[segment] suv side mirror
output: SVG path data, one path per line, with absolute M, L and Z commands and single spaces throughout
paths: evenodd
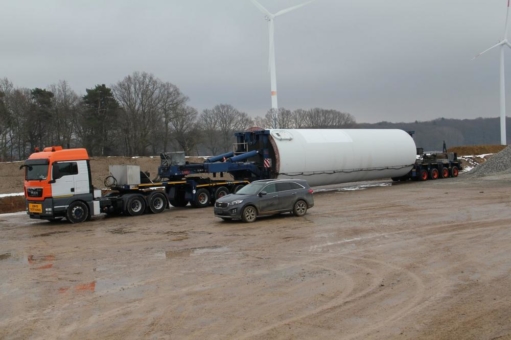
M 264 191 L 262 191 L 257 195 L 260 197 L 267 195 L 268 194 Z

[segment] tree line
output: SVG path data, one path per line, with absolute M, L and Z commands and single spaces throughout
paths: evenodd
M 102 84 L 86 90 L 84 95 L 78 95 L 65 80 L 47 87 L 30 89 L 17 87 L 7 78 L 0 79 L 0 159 L 5 161 L 24 160 L 36 148 L 42 149 L 47 146 L 60 145 L 66 148 L 85 147 L 91 156 L 106 156 L 110 155 L 133 156 L 155 155 L 169 151 L 184 151 L 187 155 L 218 154 L 232 150 L 235 132 L 242 131 L 255 126 L 262 128 L 346 128 L 357 125 L 352 115 L 335 110 L 317 108 L 306 110 L 300 109 L 292 111 L 282 108 L 276 112 L 269 110 L 264 117 L 252 117 L 228 104 L 220 104 L 200 112 L 188 104 L 189 99 L 176 85 L 161 80 L 149 73 L 135 72 L 109 87 Z

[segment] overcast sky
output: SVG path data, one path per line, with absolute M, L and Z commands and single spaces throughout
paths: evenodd
M 472 61 L 473 56 L 503 39 L 507 0 L 317 0 L 306 6 L 276 18 L 275 25 L 277 82 L 279 106 L 290 109 L 321 107 L 351 113 L 358 122 L 408 122 L 440 118 L 499 117 L 499 50 L 495 49 Z M 268 25 L 260 11 L 248 0 L 0 0 L 0 78 L 7 77 L 16 87 L 43 88 L 65 79 L 78 94 L 83 95 L 86 89 L 102 83 L 110 86 L 136 71 L 149 72 L 163 81 L 175 84 L 190 99 L 189 104 L 201 111 L 221 103 L 230 104 L 252 116 L 263 116 L 271 106 L 268 64 Z M 303 0 L 259 0 L 271 13 L 299 4 Z M 511 74 L 511 63 L 506 61 L 507 73 Z M 507 60 L 511 60 L 511 50 L 506 48 Z M 511 77 L 507 78 L 511 90 Z

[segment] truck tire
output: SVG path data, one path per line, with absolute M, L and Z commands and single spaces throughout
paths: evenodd
M 441 171 L 441 178 L 445 178 L 449 177 L 449 169 L 445 167 L 443 167 Z
M 453 166 L 451 169 L 451 176 L 454 177 L 458 177 L 459 171 L 458 167 L 457 166 Z
M 150 211 L 150 212 L 155 214 L 163 212 L 168 205 L 168 203 L 166 197 L 163 193 L 159 192 L 153 192 L 147 197 L 148 207 Z
M 298 200 L 294 205 L 293 210 L 293 214 L 298 217 L 303 216 L 306 214 L 308 206 L 306 202 L 303 200 Z
M 249 206 L 244 207 L 241 214 L 242 221 L 247 223 L 251 223 L 255 221 L 257 217 L 257 209 L 253 206 L 249 205 Z
M 426 181 L 428 178 L 428 174 L 427 170 L 421 170 L 419 174 L 418 180 L 422 181 Z
M 132 216 L 136 216 L 141 215 L 144 213 L 146 206 L 145 200 L 143 196 L 135 194 L 136 195 L 127 195 L 128 197 L 126 198 L 125 207 L 125 212 Z
M 88 219 L 89 213 L 88 205 L 81 201 L 75 201 L 70 204 L 67 209 L 66 217 L 69 222 L 74 224 L 76 223 L 80 223 L 84 222 Z
M 245 186 L 242 184 L 235 186 L 233 193 L 237 193 L 237 191 L 238 191 Z
M 210 204 L 211 199 L 209 191 L 203 188 L 197 190 L 195 196 L 195 201 L 191 202 L 193 206 L 197 208 L 201 208 L 209 206 Z
M 229 194 L 229 189 L 227 187 L 221 186 L 215 192 L 215 200 L 220 198 Z
M 429 175 L 430 179 L 434 180 L 438 179 L 439 175 L 439 173 L 438 169 L 434 168 L 430 170 L 430 174 Z

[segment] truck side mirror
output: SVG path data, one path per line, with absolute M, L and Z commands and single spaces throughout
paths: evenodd
M 53 163 L 52 168 L 52 176 L 53 182 L 58 179 L 62 177 L 62 175 L 60 171 L 59 167 L 57 163 Z

